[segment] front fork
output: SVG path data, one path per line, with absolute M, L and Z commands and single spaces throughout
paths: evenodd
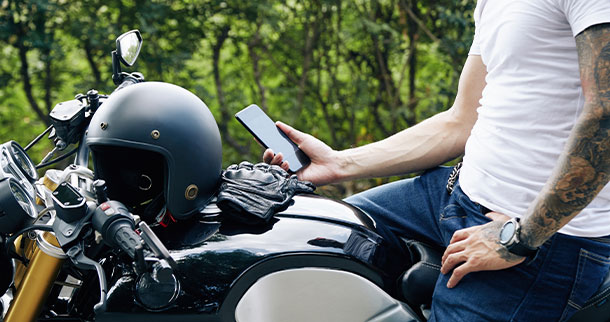
M 23 245 L 23 253 L 25 258 L 29 259 L 29 263 L 27 266 L 19 262 L 16 268 L 14 281 L 16 292 L 4 320 L 6 322 L 35 321 L 39 314 L 57 277 L 64 260 L 66 257 L 61 250 L 54 235 L 48 232 L 37 234 L 37 240 L 35 241 L 25 238 L 20 238 L 16 240 L 15 245 Z

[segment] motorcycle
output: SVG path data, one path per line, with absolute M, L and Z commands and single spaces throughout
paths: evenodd
M 106 199 L 104 182 L 95 178 L 94 172 L 88 168 L 89 150 L 83 140 L 91 118 L 109 96 L 91 90 L 85 95 L 80 94 L 73 100 L 57 104 L 50 114 L 52 125 L 24 149 L 13 140 L 0 145 L 0 247 L 0 290 L 0 315 L 3 321 L 161 321 L 166 320 L 197 321 L 425 321 L 428 316 L 434 285 L 440 269 L 441 250 L 414 240 L 403 240 L 408 256 L 390 247 L 376 231 L 376 222 L 364 212 L 344 202 L 313 195 L 296 195 L 287 209 L 276 214 L 267 225 L 250 226 L 226 220 L 219 208 L 213 203 L 189 219 L 171 223 L 148 223 L 131 214 L 121 202 Z M 140 33 L 135 29 L 118 37 L 116 50 L 112 52 L 113 80 L 119 90 L 145 80 L 141 73 L 122 73 L 120 65 L 133 66 L 143 42 Z M 570 321 L 608 321 L 610 317 L 610 274 L 599 290 Z M 25 151 L 47 134 L 56 147 L 36 167 Z M 75 154 L 74 162 L 64 169 L 48 169 L 40 179 L 36 169 L 48 166 Z M 54 154 L 73 144 L 78 145 L 73 151 L 51 160 Z

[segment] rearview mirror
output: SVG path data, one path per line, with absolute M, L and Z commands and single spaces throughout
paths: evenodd
M 137 59 L 139 52 L 141 48 L 142 40 L 142 36 L 138 30 L 132 30 L 119 36 L 116 40 L 117 52 L 122 63 L 129 67 L 133 65 Z

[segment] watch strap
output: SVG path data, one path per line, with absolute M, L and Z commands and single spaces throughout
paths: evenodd
M 523 245 L 518 242 L 516 242 L 509 245 L 506 245 L 507 250 L 513 254 L 524 257 L 528 257 L 533 256 L 537 253 L 538 249 L 533 249 Z

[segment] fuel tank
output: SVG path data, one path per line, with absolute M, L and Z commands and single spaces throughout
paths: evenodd
M 222 214 L 215 216 L 204 216 L 177 223 L 166 228 L 159 228 L 154 231 L 164 243 L 177 264 L 175 273 L 176 287 L 169 290 L 165 288 L 163 292 L 175 292 L 172 296 L 165 294 L 168 304 L 153 307 L 145 300 L 156 294 L 142 294 L 141 277 L 135 276 L 130 269 L 123 269 L 120 263 L 108 261 L 105 265 L 112 267 L 109 279 L 106 313 L 96 316 L 96 320 L 103 321 L 117 320 L 141 321 L 166 317 L 183 321 L 235 321 L 235 307 L 246 291 L 258 280 L 272 273 L 303 268 L 327 269 L 346 272 L 362 278 L 389 294 L 393 294 L 396 278 L 408 264 L 397 252 L 389 248 L 380 235 L 376 233 L 374 220 L 362 211 L 346 203 L 313 195 L 294 196 L 292 204 L 284 211 L 275 215 L 271 222 L 264 226 L 250 226 L 224 221 Z

